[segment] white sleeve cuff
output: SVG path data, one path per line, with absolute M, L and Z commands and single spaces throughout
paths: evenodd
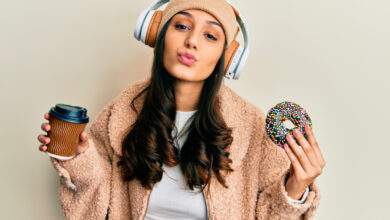
M 300 200 L 296 200 L 289 197 L 288 198 L 289 203 L 292 204 L 303 204 L 306 200 L 307 197 L 309 193 L 309 187 L 307 187 L 301 199 Z

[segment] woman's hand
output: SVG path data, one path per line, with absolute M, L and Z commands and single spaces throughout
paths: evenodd
M 77 155 L 84 152 L 89 146 L 88 142 L 88 138 L 87 135 L 85 131 L 83 131 L 80 135 L 79 145 L 77 147 Z M 41 134 L 37 136 L 38 141 L 42 144 L 39 146 L 39 150 L 43 152 L 47 151 L 47 147 L 46 145 L 50 142 L 50 138 L 45 134 Z M 50 129 L 50 123 L 43 123 L 41 125 L 41 129 L 46 132 L 48 132 Z M 50 122 L 50 115 L 49 113 L 45 113 L 44 115 L 44 119 L 48 120 Z
M 298 129 L 294 129 L 293 133 L 295 138 L 298 140 L 298 144 L 290 134 L 287 135 L 287 142 L 284 146 L 285 151 L 290 159 L 292 168 L 290 174 L 286 183 L 286 189 L 288 196 L 294 199 L 299 200 L 302 196 L 306 188 L 321 174 L 324 167 L 326 163 L 323 157 L 319 146 L 317 141 L 314 136 L 313 132 L 310 126 L 306 124 L 305 131 L 307 135 L 307 140 L 303 135 Z

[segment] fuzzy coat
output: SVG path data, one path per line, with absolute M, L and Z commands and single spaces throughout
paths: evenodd
M 223 83 L 217 95 L 218 106 L 227 125 L 233 129 L 233 141 L 229 149 L 234 171 L 226 176 L 226 182 L 229 188 L 224 188 L 213 175 L 204 192 L 209 220 L 290 219 L 313 219 L 320 200 L 320 195 L 316 181 L 310 185 L 310 192 L 304 204 L 290 204 L 285 189 L 285 183 L 290 167 L 290 161 L 283 149 L 274 144 L 265 132 L 265 115 L 263 111 L 241 97 Z M 121 154 L 121 147 L 122 139 L 132 123 L 136 121 L 136 114 L 130 107 L 131 99 L 145 86 L 150 78 L 146 77 L 133 83 L 120 92 L 116 97 L 109 102 L 91 123 L 86 128 L 89 139 L 90 147 L 84 152 L 74 158 L 67 161 L 61 161 L 50 157 L 51 163 L 60 176 L 59 198 L 63 213 L 67 219 L 112 219 L 116 220 L 123 219 L 142 220 L 145 215 L 151 190 L 145 189 L 138 180 L 127 182 L 121 180 L 120 170 L 116 165 Z M 135 103 L 138 110 L 142 106 L 143 98 L 139 98 Z

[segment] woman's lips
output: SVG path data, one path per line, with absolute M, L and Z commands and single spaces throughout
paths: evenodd
M 178 60 L 183 64 L 187 66 L 192 66 L 196 61 L 196 60 L 187 56 L 183 55 L 178 54 L 180 55 L 178 55 Z

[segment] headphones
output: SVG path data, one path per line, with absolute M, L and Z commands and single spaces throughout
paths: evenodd
M 244 48 L 234 39 L 226 50 L 225 53 L 224 77 L 235 80 L 239 79 L 241 69 L 242 69 L 247 59 L 249 53 L 249 49 L 248 32 L 243 20 L 238 11 L 229 3 L 235 13 L 236 19 L 239 25 L 243 35 L 244 39 Z M 157 33 L 162 17 L 163 11 L 156 10 L 161 6 L 170 1 L 168 0 L 158 0 L 142 12 L 138 18 L 134 31 L 134 37 L 138 40 L 151 47 L 154 47 L 157 37 Z M 238 29 L 236 35 L 237 37 Z

